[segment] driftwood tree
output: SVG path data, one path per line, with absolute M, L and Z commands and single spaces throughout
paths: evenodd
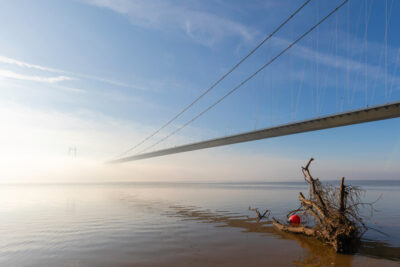
M 289 212 L 288 216 L 295 213 L 301 212 L 305 217 L 314 218 L 314 227 L 286 225 L 274 219 L 274 225 L 279 229 L 284 231 L 302 234 L 315 237 L 333 246 L 337 253 L 349 253 L 354 252 L 361 237 L 367 229 L 360 214 L 359 205 L 372 205 L 361 202 L 360 196 L 362 191 L 357 187 L 344 184 L 344 176 L 341 180 L 339 188 L 329 185 L 321 184 L 318 178 L 313 178 L 309 169 L 313 158 L 311 158 L 305 167 L 301 167 L 306 181 L 310 187 L 309 197 L 307 199 L 300 191 L 299 198 L 301 203 L 299 208 L 293 211 Z

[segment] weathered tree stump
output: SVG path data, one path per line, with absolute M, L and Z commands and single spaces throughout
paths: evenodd
M 363 234 L 367 229 L 359 212 L 358 205 L 366 205 L 360 201 L 360 196 L 361 190 L 356 187 L 344 184 L 344 176 L 341 180 L 340 188 L 336 188 L 330 185 L 322 185 L 318 178 L 313 178 L 310 172 L 309 167 L 314 158 L 311 158 L 305 167 L 301 167 L 306 181 L 310 186 L 310 193 L 308 198 L 304 197 L 303 193 L 299 192 L 299 198 L 301 203 L 299 208 L 293 211 L 289 212 L 288 216 L 297 212 L 302 212 L 304 216 L 315 218 L 315 223 L 314 227 L 285 225 L 274 219 L 274 226 L 281 230 L 289 232 L 302 234 L 315 237 L 331 245 L 339 253 L 350 253 L 355 252 L 360 239 Z

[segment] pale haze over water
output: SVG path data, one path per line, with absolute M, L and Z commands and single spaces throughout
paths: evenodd
M 376 210 L 367 224 L 389 235 L 369 231 L 364 237 L 362 246 L 356 255 L 337 255 L 327 247 L 309 239 L 276 231 L 268 221 L 257 224 L 255 214 L 247 208 L 271 209 L 271 217 L 284 218 L 287 211 L 298 207 L 298 191 L 309 192 L 304 183 L 139 183 L 91 184 L 0 185 L 0 266 L 217 266 L 221 265 L 234 266 L 324 266 L 334 264 L 338 266 L 398 266 L 400 258 L 400 197 L 400 181 L 371 182 L 353 181 L 357 185 L 361 185 L 366 190 L 365 201 L 372 201 L 383 195 L 375 205 Z

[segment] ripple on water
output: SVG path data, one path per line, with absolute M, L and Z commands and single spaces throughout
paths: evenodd
M 315 241 L 277 232 L 268 221 L 259 223 L 254 219 L 254 213 L 247 208 L 271 209 L 273 216 L 284 216 L 285 212 L 297 206 L 297 192 L 304 189 L 295 183 L 286 188 L 284 184 L 278 185 L 223 185 L 165 185 L 159 186 L 150 184 L 140 185 L 130 185 L 56 186 L 14 186 L 10 192 L 7 187 L 0 187 L 0 193 L 6 196 L 5 205 L 0 207 L 0 266 L 121 266 L 134 264 L 146 266 L 157 266 L 161 264 L 175 266 L 202 266 L 220 264 L 227 264 L 231 266 L 286 265 L 329 265 L 333 264 L 347 266 L 367 263 L 371 265 L 390 266 L 400 259 L 399 254 L 400 226 L 392 222 L 400 219 L 400 207 L 391 203 L 399 203 L 400 197 L 395 190 L 387 190 L 371 189 L 371 198 L 383 192 L 384 196 L 379 206 L 381 211 L 378 218 L 374 218 L 374 225 L 380 229 L 389 233 L 390 237 L 383 237 L 376 234 L 369 234 L 358 254 L 351 256 L 340 256 L 330 252 L 329 248 Z

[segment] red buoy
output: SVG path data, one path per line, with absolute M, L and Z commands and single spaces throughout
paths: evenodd
M 300 217 L 297 215 L 292 215 L 291 217 L 290 215 L 289 222 L 289 223 L 298 224 L 300 223 Z

